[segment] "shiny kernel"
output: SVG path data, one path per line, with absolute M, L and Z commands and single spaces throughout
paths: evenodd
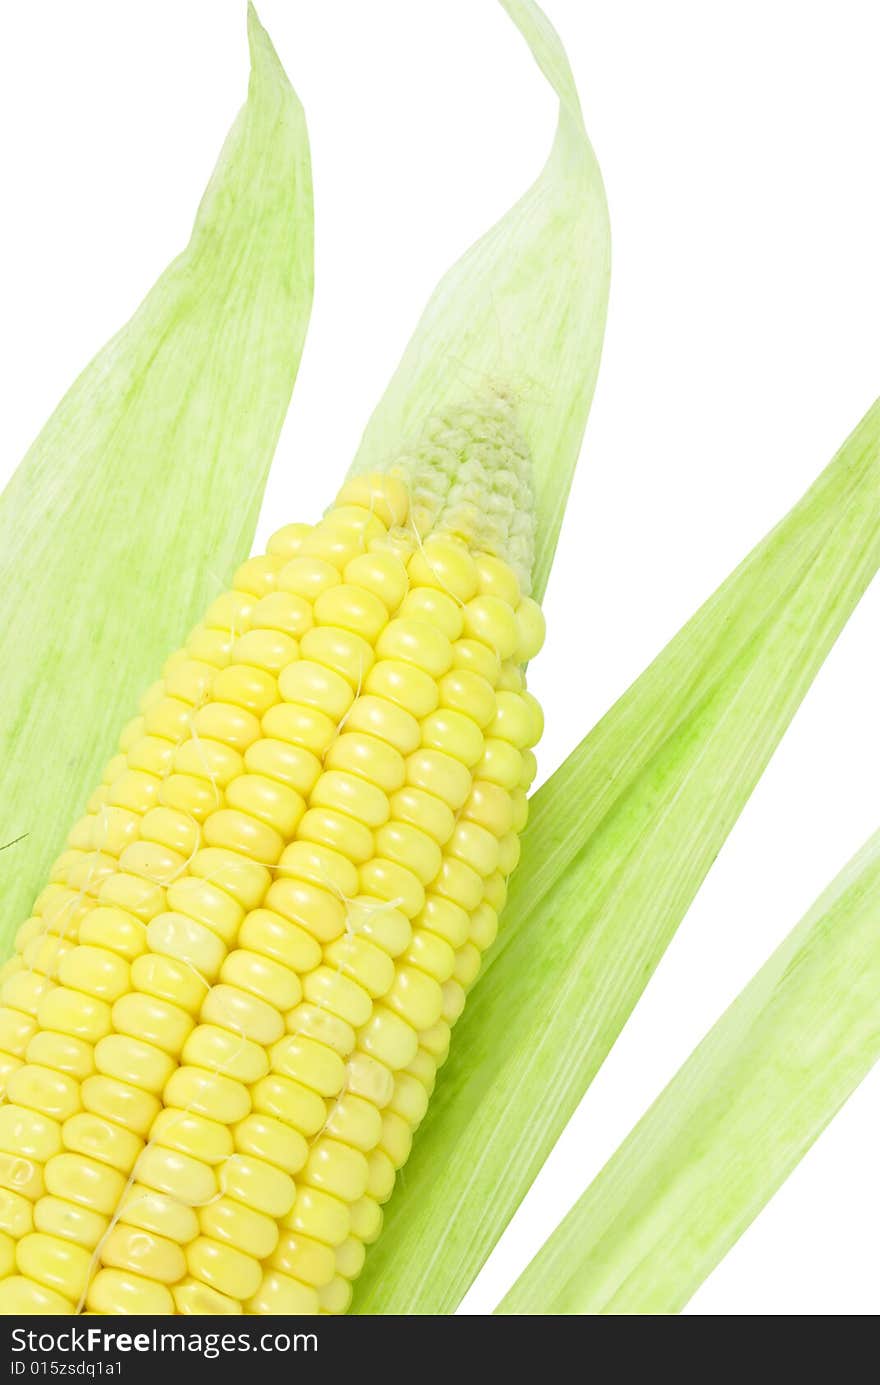
M 187 1155 L 209 1165 L 217 1164 L 233 1152 L 233 1141 L 228 1127 L 206 1117 L 189 1111 L 165 1107 L 158 1113 L 150 1131 L 150 1142 Z
M 496 939 L 498 928 L 498 914 L 485 900 L 474 912 L 471 922 L 470 940 L 481 952 L 485 952 Z
M 199 977 L 205 978 L 201 988 L 202 995 L 206 985 L 215 979 L 226 953 L 224 942 L 210 929 L 183 914 L 166 912 L 157 916 L 147 927 L 147 940 L 152 953 L 178 960 L 195 971 L 197 985 Z
M 41 1030 L 30 1042 L 27 1052 L 28 1062 L 52 1068 L 67 1075 L 80 1080 L 89 1076 L 94 1072 L 94 1047 L 84 1040 L 47 1030 Z
M 152 952 L 136 960 L 132 968 L 132 985 L 134 989 L 165 1002 L 171 1002 L 193 1016 L 198 1012 L 208 984 L 204 977 L 194 971 L 192 965 L 185 961 Z
M 462 811 L 462 818 L 483 828 L 497 838 L 502 837 L 513 828 L 513 806 L 510 792 L 498 785 L 485 780 L 475 778 L 469 797 Z
M 348 1205 L 336 1198 L 315 1188 L 299 1187 L 294 1203 L 282 1222 L 284 1228 L 313 1238 L 329 1246 L 335 1247 L 343 1242 L 350 1233 L 350 1215 Z
M 164 684 L 167 694 L 191 705 L 199 704 L 206 698 L 217 669 L 209 663 L 193 658 L 187 658 L 185 654 L 182 658 L 177 655 L 168 660 L 163 670 Z
M 413 872 L 395 862 L 382 857 L 377 857 L 361 866 L 359 884 L 361 893 L 389 903 L 411 919 L 415 917 L 424 906 L 424 887 Z
M 329 769 L 319 779 L 312 793 L 311 800 L 312 808 L 326 808 L 339 810 L 369 828 L 375 828 L 387 821 L 390 812 L 387 794 L 380 788 L 355 774 Z
M 444 859 L 441 869 L 433 885 L 433 891 L 457 904 L 469 914 L 483 901 L 483 880 L 477 872 L 464 862 L 449 856 Z
M 330 716 L 338 722 L 348 710 L 353 700 L 354 694 L 351 684 L 336 671 L 308 658 L 304 658 L 288 666 L 280 675 L 279 688 L 285 701 L 312 708 Z M 272 723 L 267 722 L 267 733 L 277 734 Z
M 57 1197 L 43 1196 L 33 1209 L 33 1222 L 37 1229 L 47 1235 L 76 1243 L 92 1252 L 106 1231 L 108 1224 L 108 1217 Z
M 194 659 L 217 668 L 225 667 L 228 662 L 234 638 L 231 629 L 220 630 L 203 625 L 195 627 L 188 637 L 186 647 L 187 651 Z
M 516 616 L 518 639 L 514 654 L 518 662 L 526 663 L 540 652 L 546 636 L 546 625 L 543 613 L 538 603 L 525 596 L 516 608 Z
M 515 870 L 519 862 L 521 849 L 519 838 L 515 833 L 509 833 L 499 841 L 499 860 L 498 867 L 503 875 L 508 876 Z
M 529 750 L 522 751 L 522 770 L 517 788 L 526 791 L 530 788 L 537 774 L 537 761 L 533 751 Z
M 208 848 L 199 851 L 189 864 L 190 875 L 228 895 L 244 909 L 255 908 L 262 900 L 271 878 L 264 866 L 241 855 L 223 848 Z M 196 916 L 191 908 L 174 903 L 176 885 L 172 884 L 168 892 L 168 900 L 172 905 Z
M 314 554 L 304 555 L 302 551 L 283 567 L 278 576 L 278 587 L 281 591 L 293 594 L 312 604 L 322 592 L 339 583 L 341 579 L 337 566 L 320 555 Z
M 142 1140 L 131 1132 L 102 1117 L 83 1112 L 73 1116 L 66 1121 L 63 1128 L 64 1147 L 70 1152 L 80 1154 L 108 1165 L 126 1174 L 130 1172 L 142 1149 Z
M 264 864 L 275 864 L 284 846 L 284 838 L 273 828 L 244 812 L 229 808 L 219 810 L 207 818 L 204 825 L 204 838 L 207 845 L 238 853 Z
M 507 893 L 506 878 L 498 871 L 488 878 L 485 883 L 485 900 L 499 915 L 506 901 Z
M 412 1146 L 412 1131 L 408 1123 L 392 1111 L 384 1112 L 382 1135 L 379 1147 L 381 1151 L 387 1155 L 396 1169 L 400 1169 L 407 1162 Z
M 11 1275 L 0 1283 L 0 1316 L 60 1315 L 73 1315 L 75 1308 L 69 1298 L 56 1291 L 21 1275 Z
M 267 630 L 280 632 L 295 640 L 300 638 L 313 624 L 313 615 L 311 602 L 291 592 L 285 591 L 277 591 L 261 599 L 254 608 L 251 619 L 251 625 L 256 630 Z
M 265 1259 L 272 1254 L 278 1241 L 279 1234 L 276 1221 L 232 1198 L 224 1196 L 199 1211 L 199 1222 L 202 1233 L 214 1240 L 232 1245 L 247 1255 L 259 1260 Z
M 240 1302 L 194 1279 L 187 1278 L 173 1288 L 172 1292 L 178 1315 L 194 1316 L 243 1315 L 243 1309 Z
M 113 1213 L 126 1186 L 126 1176 L 105 1164 L 100 1164 L 89 1158 L 77 1153 L 62 1153 L 50 1160 L 45 1169 L 45 1183 L 49 1193 L 108 1216 Z
M 495 717 L 488 730 L 489 735 L 508 742 L 520 750 L 526 749 L 533 743 L 534 717 L 533 707 L 525 701 L 524 695 L 513 692 L 499 691 L 496 696 L 497 708 Z
M 236 663 L 216 674 L 212 689 L 212 706 L 232 706 L 243 710 L 257 718 L 262 717 L 268 709 L 278 701 L 278 686 L 275 677 L 265 670 L 248 663 Z
M 369 590 L 346 582 L 329 588 L 316 599 L 314 606 L 314 618 L 319 625 L 337 627 L 360 636 L 368 642 L 373 643 L 388 621 L 388 612 L 384 603 Z
M 297 1003 L 301 995 L 301 985 L 298 977 L 294 971 L 253 951 L 237 949 L 226 957 L 221 970 L 221 979 L 230 986 L 234 986 L 252 995 L 283 1013 Z
M 288 1174 L 294 1174 L 303 1166 L 308 1154 L 308 1144 L 301 1134 L 276 1118 L 265 1114 L 252 1114 L 235 1127 L 235 1147 L 239 1153 L 263 1160 Z
M 328 1047 L 305 1036 L 290 1034 L 279 1040 L 271 1049 L 270 1056 L 273 1071 L 298 1081 L 323 1096 L 335 1096 L 342 1087 L 345 1080 L 345 1067 L 340 1057 Z
M 442 997 L 440 985 L 435 979 L 413 966 L 398 966 L 394 982 L 383 1002 L 415 1030 L 427 1029 L 439 1019 L 442 1007 Z M 403 1062 L 398 1063 L 396 1067 L 404 1067 L 411 1059 L 411 1055 Z
M 364 1197 L 354 1204 L 351 1209 L 351 1234 L 365 1245 L 370 1245 L 377 1240 L 382 1228 L 383 1215 L 381 1206 L 372 1198 Z
M 420 1046 L 428 1052 L 434 1061 L 437 1067 L 441 1066 L 448 1054 L 451 1035 L 448 1023 L 442 1020 L 428 1030 L 422 1032 L 419 1036 Z
M 399 660 L 424 672 L 435 680 L 446 673 L 452 665 L 452 648 L 449 638 L 438 628 L 429 624 L 426 620 L 397 617 L 389 622 L 382 631 L 376 643 L 376 653 L 381 660 Z
M 366 1023 L 372 1011 L 372 1001 L 369 993 L 339 971 L 322 965 L 303 978 L 303 993 L 307 1001 L 321 1008 L 325 1008 L 335 1015 L 357 1028 Z
M 460 603 L 446 593 L 435 588 L 422 586 L 411 588 L 400 609 L 400 616 L 407 618 L 425 621 L 434 626 L 444 634 L 448 640 L 454 641 L 461 636 L 463 628 L 463 617 Z
M 418 1040 L 412 1025 L 382 1004 L 374 1008 L 371 1018 L 361 1030 L 358 1037 L 359 1045 L 366 1053 L 393 1071 L 406 1067 L 415 1055 L 418 1045 Z
M 453 669 L 477 674 L 490 684 L 493 688 L 497 688 L 501 673 L 501 662 L 496 651 L 480 640 L 467 638 L 456 640 L 453 651 Z
M 338 627 L 327 625 L 314 628 L 305 635 L 301 643 L 301 651 L 304 660 L 309 660 L 344 679 L 357 694 L 374 660 L 372 646 L 360 636 Z
M 9 973 L 4 981 L 0 992 L 3 1007 L 36 1018 L 42 998 L 53 983 L 47 976 L 35 971 L 25 970 L 23 967 Z M 23 962 L 23 958 L 17 958 L 13 960 Z M 80 951 L 77 947 L 68 951 Z M 59 962 L 65 961 L 63 954 Z
M 264 1275 L 258 1290 L 247 1303 L 247 1312 L 252 1315 L 287 1316 L 312 1316 L 319 1312 L 319 1295 L 314 1288 L 275 1270 L 269 1270 Z
M 18 1154 L 0 1152 L 0 1188 L 17 1194 L 33 1202 L 41 1197 L 44 1191 L 43 1172 L 37 1163 Z
M 407 1123 L 412 1130 L 416 1129 L 426 1113 L 428 1105 L 428 1096 L 422 1083 L 415 1077 L 403 1071 L 395 1076 L 394 1094 L 389 1109 Z
M 434 879 L 442 865 L 442 853 L 436 842 L 420 829 L 405 823 L 390 822 L 376 832 L 376 850 L 379 855 L 409 870 L 426 886 Z
M 448 854 L 469 866 L 481 876 L 486 877 L 499 867 L 499 840 L 488 830 L 476 823 L 464 820 L 458 823 L 447 847 Z
M 346 924 L 345 906 L 337 896 L 329 891 L 302 880 L 283 878 L 274 882 L 266 896 L 266 904 L 291 922 L 299 924 L 322 943 L 330 942 L 344 931 Z
M 185 1062 L 225 1075 L 246 1084 L 256 1081 L 268 1071 L 268 1058 L 262 1046 L 238 1034 L 212 1024 L 203 1024 L 198 1026 L 188 1038 L 183 1049 L 183 1058 Z
M 180 813 L 197 824 L 203 823 L 206 818 L 222 804 L 222 795 L 219 788 L 205 779 L 183 774 L 172 774 L 162 782 L 159 798 L 161 804 Z
M 313 1040 L 338 1054 L 343 1059 L 349 1055 L 356 1042 L 354 1029 L 348 1022 L 326 1009 L 306 1001 L 302 1002 L 286 1015 L 287 1029 L 291 1034 Z
M 422 669 L 395 658 L 383 658 L 371 668 L 365 680 L 363 692 L 389 702 L 415 718 L 421 719 L 435 709 L 439 700 L 436 679 Z
M 120 857 L 119 865 L 122 870 L 132 875 L 137 876 L 165 888 L 185 870 L 188 860 L 179 853 L 172 851 L 167 848 L 148 841 L 139 841 L 127 847 Z
M 408 591 L 408 577 L 403 563 L 393 553 L 376 551 L 358 555 L 347 563 L 343 573 L 345 582 L 365 590 L 381 601 L 386 614 L 396 612 Z
M 521 695 L 525 688 L 525 678 L 522 667 L 511 659 L 506 661 L 502 664 L 500 677 L 496 687 L 496 691 L 505 691 Z
M 239 752 L 243 752 L 259 738 L 260 724 L 258 717 L 243 707 L 226 702 L 215 700 L 198 709 L 192 716 L 192 726 L 198 738 L 217 741 Z
M 44 1163 L 59 1152 L 62 1146 L 61 1127 L 57 1120 L 30 1109 L 9 1104 L 0 1106 L 0 1151 L 8 1155 L 20 1155 L 26 1159 Z
M 226 801 L 229 807 L 240 811 L 265 824 L 284 838 L 289 839 L 293 834 L 305 809 L 305 804 L 300 794 L 270 778 L 257 774 L 243 774 L 227 788 Z
M 313 1135 L 324 1126 L 327 1114 L 326 1103 L 314 1090 L 286 1077 L 272 1073 L 255 1085 L 252 1091 L 254 1110 L 269 1115 L 276 1117 L 308 1137 Z
M 308 1186 L 315 1187 L 350 1203 L 365 1195 L 368 1174 L 367 1161 L 362 1153 L 336 1140 L 323 1136 L 311 1147 L 302 1175 L 302 1182 Z
M 501 559 L 489 554 L 478 554 L 475 558 L 479 594 L 496 596 L 512 607 L 516 607 L 520 600 L 520 586 L 518 578 L 510 566 Z
M 99 1072 L 105 1076 L 112 1077 L 155 1094 L 160 1094 L 174 1067 L 174 1059 L 154 1046 L 127 1035 L 109 1034 L 96 1045 L 94 1052 L 95 1063 Z
M 173 759 L 174 768 L 182 774 L 206 780 L 214 787 L 223 789 L 242 772 L 243 764 L 242 756 L 231 745 L 201 735 L 185 742 L 176 748 Z
M 302 748 L 266 736 L 248 750 L 245 759 L 248 771 L 277 782 L 304 797 L 310 793 L 321 772 L 321 762 L 313 753 Z
M 472 986 L 479 972 L 481 964 L 481 955 L 479 949 L 470 942 L 459 950 L 456 959 L 454 978 L 466 991 Z
M 386 1202 L 393 1191 L 396 1171 L 393 1164 L 387 1155 L 378 1148 L 368 1158 L 368 1166 L 367 1195 L 374 1198 L 379 1202 Z
M 267 909 L 257 909 L 248 914 L 241 928 L 239 940 L 242 946 L 294 972 L 303 972 L 318 964 L 321 954 L 320 946 L 312 934 L 296 924 Z
M 510 791 L 518 787 L 523 767 L 523 758 L 522 753 L 506 741 L 492 737 L 486 739 L 482 758 L 474 769 L 474 778 L 486 780 L 504 789 Z
M 284 1028 L 282 1017 L 273 1006 L 233 985 L 215 984 L 206 995 L 201 1008 L 201 1020 L 216 1024 L 263 1045 L 271 1044 L 283 1034 Z
M 130 1036 L 174 1056 L 179 1055 L 185 1042 L 192 1030 L 194 1022 L 192 1016 L 178 1006 L 150 995 L 132 991 L 116 1001 L 112 1011 L 112 1021 L 117 1034 Z
M 360 935 L 346 934 L 326 947 L 324 953 L 326 962 L 339 973 L 349 976 L 373 998 L 383 995 L 393 981 L 394 965 L 389 954 Z
M 449 805 L 435 795 L 422 789 L 405 787 L 395 792 L 390 801 L 391 815 L 394 821 L 406 823 L 424 832 L 442 847 L 452 834 L 455 824 L 455 817 Z
M 244 907 L 226 887 L 214 880 L 187 876 L 173 883 L 168 889 L 167 900 L 171 912 L 185 915 L 194 921 L 202 924 L 227 942 L 234 937 L 244 915 Z M 260 881 L 264 877 L 260 872 Z
M 252 666 L 256 670 L 273 678 L 298 656 L 298 647 L 295 640 L 280 631 L 255 629 L 248 632 L 236 641 L 232 653 L 236 665 Z M 248 702 L 249 709 L 257 711 L 256 702 Z M 228 701 L 234 700 L 227 691 L 225 695 Z M 268 706 L 275 701 L 274 696 Z
M 406 949 L 412 935 L 411 925 L 405 914 L 398 907 L 365 896 L 349 901 L 348 912 L 349 932 L 357 937 L 367 939 L 391 957 L 396 957 Z
M 470 768 L 479 760 L 483 749 L 483 737 L 479 727 L 471 717 L 452 709 L 439 709 L 422 721 L 422 743 L 425 747 L 445 752 Z
M 262 1275 L 259 1262 L 228 1245 L 224 1245 L 205 1237 L 199 1237 L 186 1248 L 186 1257 L 190 1275 L 233 1299 L 241 1300 L 250 1297 L 259 1287 Z
M 197 850 L 200 843 L 200 834 L 198 826 L 184 813 L 163 806 L 150 810 L 142 819 L 140 835 L 143 839 L 165 847 L 185 857 L 189 857 Z
M 367 1153 L 378 1144 L 381 1134 L 381 1116 L 377 1108 L 370 1102 L 346 1090 L 333 1105 L 326 1126 L 327 1133 L 353 1148 Z
M 286 849 L 282 864 L 300 877 L 310 879 L 316 884 L 327 885 L 338 875 L 340 868 L 335 858 L 341 856 L 347 864 L 341 868 L 351 888 L 338 887 L 345 894 L 351 894 L 357 887 L 357 877 L 350 874 L 354 867 L 370 859 L 374 853 L 374 838 L 371 829 L 347 813 L 317 806 L 308 809 L 299 826 L 297 842 L 292 844 L 297 850 L 289 855 L 291 848 Z M 324 868 L 328 852 L 336 868 L 329 872 Z M 305 851 L 306 844 L 314 845 L 315 851 Z
M 415 584 L 433 587 L 447 593 L 458 601 L 467 601 L 476 593 L 478 580 L 476 565 L 464 544 L 453 538 L 440 535 L 431 535 L 413 555 L 408 564 L 409 580 Z
M 212 1072 L 197 1066 L 185 1066 L 177 1069 L 170 1078 L 165 1089 L 164 1098 L 167 1105 L 191 1111 L 223 1124 L 230 1124 L 244 1117 L 250 1108 L 250 1099 L 247 1089 L 242 1083 L 219 1072 Z
M 220 1181 L 224 1192 L 251 1207 L 269 1216 L 277 1218 L 284 1216 L 294 1203 L 296 1188 L 292 1178 L 282 1170 L 257 1157 L 236 1153 L 228 1159 L 222 1167 Z
M 425 928 L 415 930 L 411 944 L 406 954 L 406 960 L 441 984 L 447 980 L 453 973 L 455 965 L 455 952 L 448 942 Z
M 211 1199 L 217 1191 L 217 1179 L 212 1169 L 200 1160 L 157 1144 L 149 1143 L 144 1149 L 137 1163 L 136 1170 L 138 1180 L 160 1192 L 175 1198 L 186 1206 L 195 1208 Z
M 110 1007 L 105 1001 L 69 988 L 58 986 L 45 994 L 41 1000 L 38 1011 L 38 1021 L 42 1029 L 53 1030 L 94 1044 L 111 1030 Z
M 465 715 L 475 723 L 480 730 L 484 730 L 492 721 L 496 712 L 496 695 L 491 683 L 484 677 L 468 668 L 454 668 L 439 681 L 440 703 L 442 708 Z
M 319 1312 L 334 1315 L 341 1315 L 347 1312 L 351 1304 L 353 1296 L 353 1287 L 346 1279 L 336 1275 L 330 1284 L 318 1291 Z
M 123 1081 L 100 1074 L 96 1074 L 84 1079 L 81 1088 L 82 1103 L 86 1110 L 105 1118 L 142 1137 L 146 1136 L 161 1105 L 155 1096 Z
M 163 1285 L 130 1272 L 105 1268 L 98 1273 L 89 1286 L 87 1304 L 90 1309 L 101 1315 L 138 1315 L 165 1316 L 174 1314 L 174 1301 L 169 1290 Z
M 51 874 L 51 880 L 61 880 L 74 890 L 94 898 L 99 894 L 103 882 L 117 870 L 117 864 L 114 858 L 104 853 L 99 852 L 79 853 L 67 852 L 57 863 Z M 128 846 L 126 852 L 136 850 L 134 846 Z
M 456 813 L 466 801 L 470 793 L 472 782 L 470 773 L 461 761 L 441 750 L 427 748 L 416 751 L 408 758 L 406 764 L 408 785 L 433 794 L 445 802 Z
M 280 704 L 272 708 L 263 719 L 263 730 L 266 737 L 273 738 L 319 757 L 323 756 L 337 734 L 338 717 L 332 718 L 318 706 L 311 706 L 299 702 Z M 315 666 L 308 665 L 313 670 Z
M 402 526 L 406 521 L 409 510 L 409 499 L 407 487 L 400 478 L 388 473 L 371 472 L 349 478 L 336 498 L 336 506 L 360 506 L 376 517 L 384 527 Z
M 466 999 L 465 990 L 456 980 L 451 979 L 443 986 L 443 1020 L 449 1025 L 454 1025 L 463 1011 Z
M 61 1122 L 80 1109 L 80 1087 L 74 1078 L 46 1067 L 29 1063 L 10 1074 L 6 1084 L 6 1100 L 14 1106 L 24 1107 Z
M 138 1273 L 149 1279 L 164 1284 L 173 1284 L 186 1273 L 186 1259 L 180 1247 L 172 1241 L 146 1232 L 140 1229 L 117 1224 L 101 1245 L 101 1262 L 106 1266 Z
M 332 1279 L 335 1269 L 335 1258 L 333 1250 L 325 1244 L 295 1232 L 287 1231 L 282 1233 L 270 1261 L 271 1268 L 297 1279 L 303 1284 L 320 1287 Z
M 301 523 L 293 523 L 284 526 L 271 535 L 267 545 L 267 553 L 273 557 L 288 561 L 300 552 L 304 539 L 311 530 L 312 526 Z
M 138 1228 L 181 1244 L 188 1242 L 198 1234 L 199 1226 L 196 1212 L 173 1197 L 135 1181 L 125 1191 L 119 1206 L 119 1223 Z

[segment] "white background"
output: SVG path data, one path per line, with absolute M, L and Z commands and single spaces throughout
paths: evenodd
M 880 116 L 876 92 L 880 15 L 873 3 L 546 0 L 570 54 L 609 194 L 614 240 L 613 289 L 602 374 L 547 603 L 550 638 L 531 680 L 548 713 L 541 768 L 549 772 L 744 553 L 804 490 L 880 390 Z M 450 262 L 511 203 L 538 170 L 551 140 L 555 105 L 518 35 L 491 0 L 263 0 L 261 15 L 308 110 L 316 181 L 317 287 L 311 333 L 267 499 L 264 534 L 286 518 L 314 518 L 327 502 L 433 284 Z M 0 127 L 5 204 L 0 226 L 0 483 L 6 478 L 74 375 L 124 319 L 187 238 L 194 207 L 247 83 L 241 0 L 34 1 L 4 8 L 0 46 Z M 870 592 L 828 661 L 627 1028 L 465 1307 L 485 1313 L 708 1027 L 824 885 L 880 820 L 877 658 L 880 591 Z M 868 1080 L 689 1307 L 701 1314 L 876 1314 L 880 1309 L 879 1074 Z

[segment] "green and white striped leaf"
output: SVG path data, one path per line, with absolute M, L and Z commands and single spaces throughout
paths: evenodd
M 708 1034 L 524 1272 L 497 1310 L 500 1314 L 677 1314 L 771 1197 L 880 1056 L 880 837 L 877 833 L 839 875 Z
M 876 404 L 805 497 L 745 560 L 538 792 L 496 950 L 455 1031 L 452 1048 L 377 1246 L 370 1248 L 354 1311 L 372 1314 L 442 1314 L 454 1311 L 507 1224 L 618 1035 L 828 651 L 880 564 L 880 410 Z
M 26 917 L 43 877 L 141 693 L 250 548 L 265 481 L 297 372 L 311 306 L 313 267 L 312 189 L 304 113 L 252 8 L 248 19 L 251 71 L 247 102 L 234 125 L 202 201 L 188 248 L 166 270 L 136 313 L 76 381 L 23 460 L 0 499 L 0 664 L 3 670 L 0 737 L 0 941 L 8 944 L 13 928 Z

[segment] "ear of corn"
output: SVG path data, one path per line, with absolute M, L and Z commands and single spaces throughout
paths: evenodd
M 300 359 L 312 292 L 312 212 L 308 146 L 303 114 L 253 10 L 248 18 L 252 67 L 248 101 L 231 132 L 200 208 L 189 246 L 162 276 L 136 314 L 77 380 L 39 436 L 0 499 L 0 589 L 5 597 L 0 642 L 3 683 L 0 719 L 0 941 L 7 946 L 84 794 L 112 749 L 115 726 L 199 613 L 250 549 L 262 489 Z
M 507 877 L 516 865 L 542 717 L 520 671 L 544 637 L 540 609 L 522 590 L 523 527 L 484 523 L 495 483 L 517 475 L 528 490 L 527 459 L 507 405 L 496 404 L 439 419 L 427 432 L 431 444 L 389 475 L 352 478 L 318 526 L 292 525 L 272 538 L 267 556 L 246 563 L 147 696 L 22 928 L 0 986 L 0 1057 L 6 1100 L 0 1108 L 1 1313 L 296 1313 L 343 1312 L 426 1103 L 505 898 Z M 488 497 L 473 518 L 435 458 L 452 437 L 460 466 L 485 477 Z M 434 507 L 410 511 L 424 476 Z
M 668 1314 L 678 1312 L 762 1208 L 880 1056 L 880 834 L 854 858 L 716 1024 L 525 1271 L 497 1310 L 504 1314 Z
M 558 35 L 533 0 L 501 0 L 559 98 L 559 120 L 553 149 L 540 177 L 503 219 L 477 242 L 440 282 L 423 315 L 388 388 L 368 424 L 353 469 L 369 472 L 417 438 L 426 417 L 466 406 L 488 388 L 515 402 L 519 426 L 532 459 L 536 497 L 536 557 L 531 581 L 538 599 L 544 592 L 597 377 L 607 308 L 610 265 L 610 240 L 606 202 L 598 165 L 586 134 L 573 76 Z
M 355 1298 L 354 1311 L 375 1314 L 434 1314 L 454 1311 L 527 1190 L 620 1031 L 816 672 L 880 562 L 880 405 L 875 405 L 807 495 L 730 577 L 535 796 L 521 865 L 514 880 L 501 934 L 465 1015 L 402 1184 L 390 1207 L 382 1240 L 371 1252 Z

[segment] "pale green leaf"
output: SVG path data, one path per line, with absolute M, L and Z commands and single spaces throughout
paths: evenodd
M 312 197 L 308 144 L 302 109 L 252 8 L 249 13 L 251 75 L 247 102 L 228 136 L 184 253 L 163 274 L 135 315 L 80 376 L 44 428 L 0 499 L 0 660 L 4 692 L 0 704 L 0 848 L 0 941 L 26 916 L 43 876 L 142 692 L 250 547 L 264 485 L 301 356 L 312 296 Z
M 497 1310 L 501 1314 L 677 1314 L 778 1188 L 880 1056 L 880 833 L 846 867 L 712 1029 L 524 1272 Z
M 420 438 L 425 421 L 437 411 L 449 415 L 490 389 L 515 402 L 518 426 L 532 454 L 537 498 L 537 560 L 533 576 L 536 595 L 545 587 L 595 385 L 605 323 L 610 268 L 609 227 L 601 175 L 586 134 L 572 74 L 559 37 L 533 0 L 501 0 L 559 97 L 559 122 L 551 155 L 538 179 L 519 201 L 444 277 L 428 304 L 385 395 L 369 421 L 352 469 L 355 473 L 380 467 Z
M 452 1050 L 376 1247 L 371 1248 L 356 1300 L 356 1312 L 377 1314 L 452 1313 L 492 1249 L 611 1047 L 830 647 L 880 563 L 880 406 L 876 404 L 806 496 L 708 601 L 535 797 L 521 864 L 502 923 L 501 940 L 454 1033 Z

